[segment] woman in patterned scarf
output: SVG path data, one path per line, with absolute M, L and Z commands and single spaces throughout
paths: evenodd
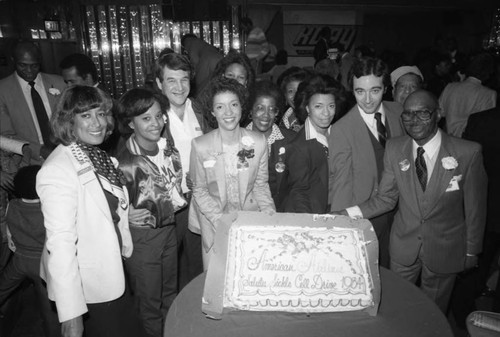
M 111 112 L 112 101 L 106 94 L 97 88 L 85 86 L 71 86 L 63 92 L 57 108 L 51 119 L 51 127 L 55 139 L 60 144 L 45 161 L 37 177 L 37 192 L 41 201 L 46 231 L 46 240 L 41 263 L 41 276 L 46 281 L 49 299 L 55 301 L 63 337 L 82 336 L 84 329 L 86 335 L 133 336 L 142 335 L 139 331 L 139 321 L 130 308 L 132 301 L 127 292 L 122 257 L 131 257 L 133 246 L 128 223 L 128 196 L 123 176 L 106 153 L 97 147 L 104 141 L 108 125 L 106 116 Z
M 132 256 L 126 261 L 131 287 L 139 305 L 139 312 L 147 332 L 151 336 L 162 336 L 163 323 L 167 312 L 177 293 L 177 243 L 174 213 L 188 204 L 181 194 L 182 169 L 179 155 L 171 136 L 166 112 L 169 107 L 168 101 L 164 96 L 145 89 L 136 88 L 128 91 L 119 100 L 118 120 L 123 134 L 131 134 L 124 148 L 118 151 L 119 168 L 124 173 L 129 194 L 130 204 L 129 220 L 134 248 Z

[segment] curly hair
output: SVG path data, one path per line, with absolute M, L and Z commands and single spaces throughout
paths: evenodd
M 220 78 L 223 77 L 226 70 L 230 65 L 234 64 L 238 64 L 242 65 L 245 69 L 247 74 L 247 78 L 246 87 L 251 88 L 255 83 L 255 72 L 248 57 L 246 55 L 235 50 L 230 50 L 226 56 L 218 62 L 216 66 L 212 75 L 212 79 Z
M 51 117 L 50 123 L 54 139 L 56 143 L 61 143 L 67 145 L 78 140 L 74 133 L 74 121 L 75 115 L 97 108 L 101 109 L 106 115 L 110 114 L 113 107 L 113 102 L 109 95 L 97 88 L 88 86 L 76 85 L 67 88 L 63 91 L 55 111 Z
M 270 81 L 265 80 L 263 81 L 257 81 L 250 93 L 248 101 L 248 116 L 244 117 L 249 120 L 251 119 L 251 111 L 258 98 L 265 96 L 273 98 L 275 100 L 277 108 L 279 109 L 277 119 L 278 121 L 284 112 L 285 106 L 285 98 L 282 91 L 277 85 Z
M 242 117 L 246 115 L 247 108 L 248 94 L 246 88 L 234 79 L 228 79 L 223 77 L 211 80 L 201 93 L 197 99 L 197 104 L 201 107 L 203 116 L 207 121 L 208 125 L 213 129 L 218 128 L 218 124 L 214 115 L 212 114 L 213 110 L 213 103 L 214 97 L 218 94 L 228 92 L 234 93 L 239 99 L 242 109 Z
M 344 90 L 341 84 L 328 75 L 318 74 L 308 80 L 301 83 L 298 88 L 294 101 L 296 117 L 302 125 L 308 117 L 308 113 L 306 108 L 311 98 L 317 94 L 332 95 L 335 99 L 335 115 L 339 115 L 344 108 L 346 99 Z
M 125 135 L 129 135 L 134 132 L 129 125 L 133 118 L 144 113 L 156 102 L 160 105 L 161 110 L 165 115 L 170 107 L 168 99 L 162 94 L 143 88 L 134 88 L 129 90 L 118 99 L 117 114 L 118 124 L 120 132 Z
M 122 95 L 118 101 L 117 117 L 119 124 L 119 129 L 122 134 L 129 135 L 135 131 L 130 128 L 129 124 L 135 116 L 139 116 L 146 112 L 156 102 L 160 105 L 160 109 L 165 117 L 165 122 L 162 134 L 167 140 L 167 144 L 168 150 L 172 151 L 175 150 L 174 140 L 170 130 L 169 119 L 167 113 L 170 107 L 168 99 L 163 94 L 143 88 L 133 88 Z

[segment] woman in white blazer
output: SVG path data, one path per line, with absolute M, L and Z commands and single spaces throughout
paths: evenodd
M 261 211 L 271 214 L 275 212 L 275 208 L 268 184 L 268 149 L 264 135 L 239 127 L 246 96 L 244 87 L 234 80 L 222 78 L 213 80 L 206 89 L 204 99 L 205 111 L 209 111 L 218 124 L 218 128 L 209 133 L 194 139 L 192 145 L 190 164 L 190 175 L 194 185 L 189 218 L 189 230 L 202 235 L 202 252 L 204 268 L 207 271 L 209 260 L 212 254 L 215 235 L 219 220 L 223 214 L 244 210 L 249 211 Z
M 87 336 L 139 336 L 137 317 L 132 309 L 133 305 L 125 292 L 125 280 L 122 257 L 129 257 L 133 249 L 128 223 L 128 198 L 122 176 L 106 153 L 97 147 L 104 139 L 107 129 L 106 117 L 112 107 L 112 101 L 105 93 L 94 87 L 74 86 L 64 90 L 58 106 L 50 121 L 54 137 L 60 144 L 46 160 L 37 176 L 37 191 L 40 197 L 46 232 L 46 241 L 41 264 L 41 277 L 46 281 L 49 299 L 55 301 L 63 337 L 82 336 L 84 328 Z

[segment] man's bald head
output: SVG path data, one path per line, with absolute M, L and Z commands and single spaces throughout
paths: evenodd
M 438 100 L 434 94 L 428 91 L 424 90 L 417 90 L 409 95 L 406 100 L 404 104 L 405 110 L 407 106 L 413 106 L 415 105 L 424 106 L 430 110 L 435 109 L 439 106 Z

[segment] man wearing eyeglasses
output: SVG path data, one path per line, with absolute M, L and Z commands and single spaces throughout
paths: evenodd
M 59 99 L 61 93 L 66 86 L 61 76 L 43 73 L 41 67 L 42 56 L 38 47 L 33 42 L 26 41 L 17 43 L 13 51 L 13 60 L 15 67 L 15 72 L 0 81 L 0 135 L 16 138 L 28 142 L 32 153 L 32 164 L 39 164 L 49 155 L 54 146 L 50 139 L 50 132 L 49 121 Z
M 477 266 L 477 255 L 482 251 L 482 240 L 485 224 L 487 180 L 480 145 L 475 143 L 450 136 L 438 129 L 437 124 L 440 118 L 440 111 L 437 99 L 429 92 L 420 90 L 413 93 L 406 99 L 401 117 L 405 129 L 408 135 L 388 140 L 384 160 L 384 170 L 377 194 L 365 202 L 345 210 L 352 217 L 370 218 L 386 212 L 398 206 L 391 233 L 390 242 L 391 270 L 411 282 L 416 283 L 420 279 L 420 287 L 441 309 L 445 314 L 457 273 Z

